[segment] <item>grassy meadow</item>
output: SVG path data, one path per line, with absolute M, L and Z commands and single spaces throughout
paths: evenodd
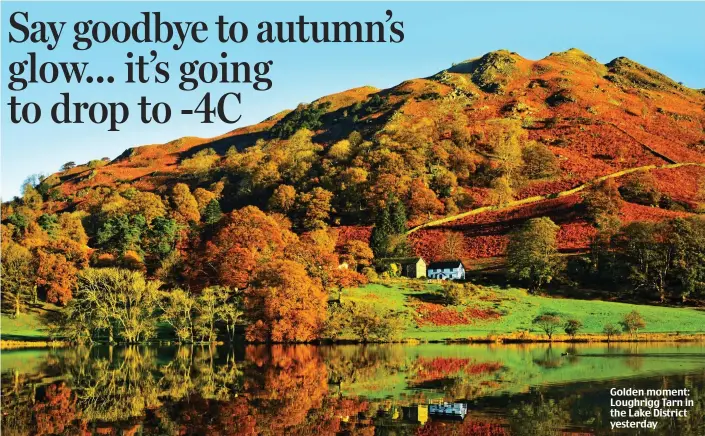
M 445 303 L 439 283 L 431 283 L 424 280 L 396 279 L 380 283 L 372 283 L 362 287 L 343 290 L 341 301 L 372 303 L 376 309 L 388 309 L 405 316 L 406 326 L 403 336 L 404 340 L 416 340 L 424 342 L 454 340 L 544 340 L 547 336 L 531 322 L 537 315 L 548 312 L 558 313 L 562 320 L 576 319 L 584 324 L 576 338 L 590 340 L 603 339 L 603 326 L 608 323 L 617 325 L 624 315 L 634 310 L 640 312 L 646 322 L 646 327 L 640 333 L 640 339 L 659 340 L 676 340 L 698 334 L 705 334 L 705 309 L 665 307 L 649 305 L 640 305 L 594 300 L 586 300 L 530 295 L 524 289 L 492 287 L 478 287 L 478 291 L 467 304 L 454 306 Z M 3 348 L 51 345 L 46 319 L 57 307 L 47 304 L 42 307 L 34 307 L 16 318 L 3 314 L 0 320 Z M 166 326 L 160 326 L 158 337 L 173 339 Z M 560 328 L 554 336 L 554 340 L 569 339 Z M 626 334 L 617 339 L 629 339 Z M 344 335 L 339 339 L 353 339 Z
M 373 303 L 377 307 L 406 313 L 408 320 L 405 338 L 423 341 L 501 338 L 520 339 L 542 339 L 546 336 L 531 322 L 537 315 L 548 312 L 556 312 L 563 320 L 576 319 L 582 322 L 583 326 L 577 337 L 586 339 L 598 335 L 602 336 L 603 326 L 608 323 L 618 324 L 624 315 L 634 310 L 639 311 L 646 322 L 646 328 L 641 331 L 652 339 L 657 339 L 660 334 L 667 334 L 672 341 L 676 335 L 688 335 L 705 333 L 705 311 L 696 309 L 640 305 L 594 300 L 583 300 L 532 295 L 521 289 L 492 287 L 483 288 L 465 305 L 452 306 L 444 303 L 439 284 L 416 280 L 400 279 L 384 283 L 369 284 L 363 287 L 345 290 L 342 300 Z M 565 339 L 561 328 L 554 338 Z

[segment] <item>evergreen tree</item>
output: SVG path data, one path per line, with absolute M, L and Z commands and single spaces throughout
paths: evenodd
M 180 227 L 174 219 L 163 217 L 157 217 L 152 220 L 151 226 L 147 232 L 147 248 L 149 252 L 160 259 L 166 258 L 175 247 L 178 239 Z
M 393 233 L 398 234 L 402 234 L 406 233 L 407 229 L 407 218 L 406 209 L 403 203 L 397 199 L 390 197 L 390 201 L 388 202 L 390 210 L 390 217 Z
M 388 249 L 389 237 L 392 233 L 392 226 L 388 208 L 384 207 L 379 213 L 376 220 L 375 225 L 372 231 L 370 242 L 370 247 L 377 258 L 386 257 Z
M 219 203 L 217 199 L 212 199 L 206 206 L 203 212 L 202 218 L 205 224 L 210 225 L 217 223 L 221 219 L 222 215 L 222 211 Z
M 386 257 L 402 257 L 407 255 L 412 251 L 406 239 L 405 234 L 407 230 L 406 210 L 404 204 L 390 195 L 385 207 L 379 213 L 373 229 L 370 241 L 370 246 L 377 258 Z
M 101 248 L 119 253 L 124 253 L 128 250 L 134 250 L 141 253 L 142 251 L 141 242 L 143 234 L 147 227 L 146 219 L 141 215 L 133 215 L 121 214 L 109 218 L 103 222 L 96 235 L 96 245 Z

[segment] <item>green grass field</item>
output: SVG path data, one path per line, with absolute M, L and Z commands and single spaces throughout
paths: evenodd
M 45 340 L 49 338 L 49 332 L 44 318 L 48 311 L 58 310 L 58 308 L 47 303 L 43 308 L 33 308 L 15 317 L 4 314 L 0 317 L 0 332 L 2 339 L 9 340 L 32 341 Z
M 626 313 L 636 310 L 641 313 L 647 325 L 643 333 L 688 334 L 705 332 L 705 310 L 686 308 L 675 308 L 599 301 L 544 297 L 531 295 L 520 289 L 491 287 L 485 288 L 466 306 L 449 306 L 444 304 L 440 292 L 440 285 L 418 280 L 399 279 L 385 283 L 368 284 L 364 287 L 344 290 L 342 300 L 372 303 L 377 308 L 406 312 L 410 318 L 403 338 L 425 341 L 434 341 L 468 339 L 483 339 L 488 337 L 513 335 L 525 331 L 538 337 L 543 334 L 531 322 L 537 315 L 547 312 L 555 312 L 565 320 L 573 318 L 581 321 L 584 326 L 579 334 L 600 334 L 606 323 L 617 324 Z M 46 304 L 44 308 L 35 308 L 15 318 L 3 314 L 0 320 L 1 338 L 6 340 L 35 341 L 48 339 L 49 334 L 44 318 L 47 313 L 58 308 Z M 438 315 L 438 319 L 446 319 L 448 314 L 461 313 L 468 308 L 490 311 L 497 314 L 495 318 L 487 320 L 475 319 L 453 325 L 438 325 L 420 316 L 419 305 L 423 305 Z M 171 337 L 162 330 L 159 337 Z
M 373 303 L 376 307 L 408 312 L 411 318 L 405 334 L 405 338 L 426 341 L 450 339 L 483 338 L 490 336 L 513 334 L 524 331 L 537 335 L 542 334 L 531 322 L 537 315 L 547 312 L 555 312 L 565 320 L 573 318 L 581 321 L 584 326 L 580 334 L 600 334 L 606 323 L 618 324 L 624 315 L 634 310 L 639 311 L 648 325 L 642 331 L 646 333 L 688 334 L 705 332 L 705 310 L 639 305 L 591 300 L 556 298 L 529 295 L 522 289 L 487 287 L 466 306 L 445 306 L 439 292 L 440 285 L 426 283 L 419 280 L 405 280 L 401 279 L 382 284 L 370 284 L 360 288 L 345 290 L 343 300 Z M 429 308 L 447 313 L 453 310 L 461 312 L 468 307 L 494 311 L 501 315 L 497 319 L 485 320 L 481 319 L 458 325 L 436 325 L 419 319 L 417 306 L 424 301 Z

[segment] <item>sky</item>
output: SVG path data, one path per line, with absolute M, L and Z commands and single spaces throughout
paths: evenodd
M 31 174 L 51 174 L 67 161 L 81 163 L 104 157 L 115 158 L 129 147 L 166 142 L 184 136 L 212 137 L 260 121 L 282 110 L 334 93 L 365 85 L 386 88 L 412 78 L 429 76 L 458 62 L 504 48 L 534 60 L 575 46 L 604 63 L 623 55 L 693 88 L 705 88 L 705 2 L 629 2 L 621 3 L 553 2 L 435 3 L 413 2 L 313 3 L 138 2 L 108 3 L 88 2 L 2 2 L 2 70 L 1 196 L 4 201 L 19 193 L 22 182 Z M 188 40 L 180 51 L 173 51 L 169 45 L 107 42 L 83 51 L 73 50 L 73 22 L 86 20 L 135 22 L 141 18 L 140 12 L 162 12 L 162 20 L 208 22 L 210 39 L 201 45 Z M 309 21 L 384 21 L 387 8 L 393 11 L 392 21 L 403 21 L 404 39 L 402 43 L 322 44 L 260 44 L 255 40 L 259 21 L 296 21 L 301 14 Z M 220 52 L 228 52 L 228 61 L 274 61 L 268 76 L 274 84 L 268 91 L 256 91 L 248 84 L 204 84 L 189 92 L 179 90 L 178 63 L 185 61 L 221 61 Z M 35 52 L 39 62 L 88 61 L 87 75 L 115 76 L 115 83 L 31 84 L 21 92 L 8 90 L 10 62 L 28 60 L 28 52 Z M 55 124 L 48 113 L 62 92 L 70 92 L 72 102 L 126 102 L 131 109 L 130 120 L 113 133 L 106 124 Z M 57 48 L 50 52 L 43 43 L 9 43 L 9 34 L 20 35 L 10 27 L 10 16 L 17 11 L 29 12 L 29 22 L 67 21 Z M 227 105 L 227 112 L 243 115 L 237 124 L 202 124 L 197 116 L 179 114 L 182 109 L 194 109 L 207 91 L 216 96 L 229 92 L 242 92 L 242 103 L 239 108 Z M 158 61 L 169 61 L 172 78 L 168 83 L 126 84 L 126 52 L 145 55 L 157 49 Z M 170 123 L 141 124 L 136 104 L 141 96 L 171 104 L 173 112 Z M 246 43 L 219 43 L 214 32 L 217 15 L 224 15 L 227 21 L 243 21 L 251 31 Z M 37 102 L 43 109 L 41 120 L 34 124 L 11 124 L 8 103 L 13 95 L 21 102 Z

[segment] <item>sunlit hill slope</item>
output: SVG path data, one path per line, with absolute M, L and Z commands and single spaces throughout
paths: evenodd
M 52 187 L 54 200 L 43 206 L 56 212 L 85 208 L 106 190 L 126 184 L 164 196 L 177 181 L 207 189 L 222 180 L 221 206 L 225 212 L 249 204 L 286 213 L 299 231 L 307 230 L 302 211 L 272 206 L 271 196 L 281 184 L 292 186 L 298 196 L 320 187 L 331 193 L 331 213 L 322 219 L 339 230 L 339 244 L 348 239 L 366 239 L 376 211 L 392 194 L 406 203 L 411 226 L 497 202 L 498 180 L 507 177 L 507 163 L 516 158 L 509 183 L 512 199 L 559 193 L 602 176 L 633 167 L 687 162 L 705 163 L 705 91 L 689 88 L 630 59 L 619 57 L 604 65 L 575 48 L 534 61 L 503 49 L 451 66 L 430 77 L 409 80 L 388 89 L 361 87 L 330 95 L 273 116 L 257 124 L 208 139 L 185 137 L 167 143 L 132 148 L 110 162 L 95 162 L 58 173 Z M 580 195 L 572 195 L 503 211 L 490 212 L 412 233 L 412 249 L 429 259 L 444 258 L 438 242 L 450 232 L 464 235 L 460 257 L 466 260 L 499 256 L 505 249 L 507 232 L 530 216 L 548 215 L 561 226 L 559 238 L 562 251 L 584 250 L 595 230 L 585 219 Z M 651 206 L 625 201 L 621 207 L 621 221 L 654 220 L 702 213 L 704 167 L 688 167 L 650 171 L 651 181 L 663 200 Z M 502 155 L 502 141 L 517 141 L 522 156 Z

